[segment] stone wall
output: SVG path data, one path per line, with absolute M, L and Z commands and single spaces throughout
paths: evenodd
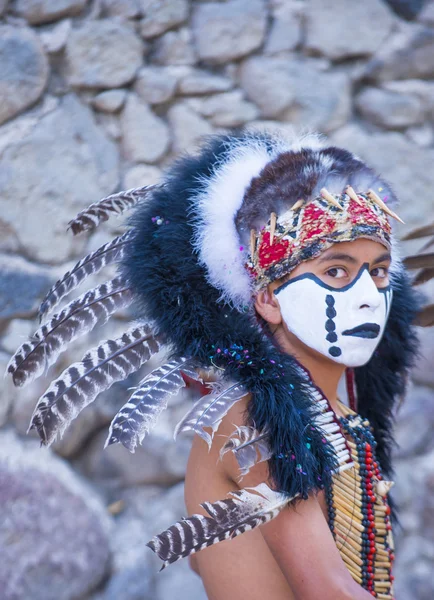
M 304 127 L 317 129 L 366 159 L 393 183 L 403 202 L 399 213 L 409 226 L 424 224 L 433 216 L 434 152 L 434 3 L 402 0 L 351 2 L 347 0 L 232 0 L 213 2 L 191 0 L 0 0 L 0 367 L 4 369 L 13 350 L 36 329 L 37 306 L 50 284 L 77 260 L 121 230 L 121 222 L 114 219 L 91 236 L 74 238 L 65 232 L 67 221 L 90 203 L 114 191 L 158 181 L 161 169 L 180 152 L 193 149 L 201 136 L 239 126 Z M 0 500 L 3 517 L 0 523 L 0 596 L 6 600 L 121 600 L 205 599 L 203 587 L 184 561 L 157 575 L 157 564 L 144 542 L 184 513 L 182 483 L 190 440 L 171 441 L 173 429 L 189 398 L 178 396 L 162 421 L 133 456 L 121 446 L 102 451 L 108 423 L 126 398 L 128 384 L 116 386 L 89 406 L 52 450 L 40 449 L 34 436 L 25 437 L 30 415 L 49 378 L 45 377 L 24 389 L 14 390 L 8 379 L 0 379 Z M 410 392 L 398 416 L 397 484 L 395 494 L 402 507 L 402 530 L 397 536 L 397 600 L 434 598 L 434 374 L 434 336 L 429 330 L 423 333 L 423 350 Z M 50 377 L 78 358 L 97 339 L 118 334 L 125 326 L 125 313 L 99 331 L 72 345 Z

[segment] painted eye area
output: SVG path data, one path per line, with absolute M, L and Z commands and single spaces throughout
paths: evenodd
M 347 276 L 347 272 L 344 268 L 340 267 L 332 267 L 326 271 L 326 275 L 334 279 L 341 279 L 346 277 Z
M 386 279 L 388 276 L 388 269 L 385 267 L 376 267 L 370 271 L 371 276 L 377 278 L 382 279 Z

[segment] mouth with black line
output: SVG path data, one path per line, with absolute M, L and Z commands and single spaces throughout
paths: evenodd
M 373 339 L 379 336 L 380 330 L 380 325 L 373 323 L 365 323 L 363 324 L 348 330 L 343 331 L 341 335 L 348 336 L 353 336 L 357 337 Z

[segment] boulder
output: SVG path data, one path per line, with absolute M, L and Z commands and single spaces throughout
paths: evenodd
M 305 47 L 308 51 L 326 56 L 334 60 L 340 60 L 357 56 L 371 56 L 384 43 L 396 22 L 396 18 L 383 0 L 367 0 L 362 3 L 349 3 L 345 0 L 311 0 L 307 6 L 306 15 L 306 36 Z
M 216 75 L 204 70 L 194 69 L 184 76 L 180 78 L 178 86 L 178 93 L 185 95 L 200 95 L 224 92 L 230 90 L 233 86 L 231 79 L 221 75 Z
M 143 56 L 143 43 L 130 26 L 114 20 L 105 19 L 84 21 L 81 26 L 71 31 L 66 44 L 66 61 L 69 83 L 73 86 L 83 88 L 105 88 L 120 87 L 132 81 L 141 65 Z
M 102 4 L 104 16 L 119 17 L 133 19 L 142 15 L 142 4 L 141 0 L 102 0 Z
M 356 106 L 363 117 L 371 121 L 378 126 L 388 129 L 397 129 L 409 127 L 414 125 L 421 124 L 424 119 L 425 115 L 423 102 L 415 96 L 410 94 L 400 94 L 392 91 L 371 87 L 367 87 L 360 92 L 356 98 Z
M 58 20 L 65 17 L 76 16 L 80 14 L 85 6 L 87 0 L 15 0 L 14 7 L 14 11 L 20 16 L 25 18 L 31 25 L 38 25 Z
M 272 11 L 272 21 L 270 30 L 263 51 L 265 55 L 276 55 L 280 53 L 294 50 L 301 42 L 302 36 L 302 31 L 301 24 L 303 16 L 302 9 L 300 3 L 295 0 L 277 0 L 274 4 Z
M 172 98 L 175 92 L 178 80 L 172 72 L 170 67 L 151 67 L 143 67 L 139 72 L 134 87 L 135 91 L 144 102 L 150 104 L 160 104 L 166 102 Z
M 74 95 L 68 95 L 62 99 L 58 107 L 30 123 L 24 116 L 22 132 L 15 130 L 15 138 L 9 138 L 6 125 L 6 140 L 0 164 L 0 198 L 2 209 L 0 220 L 11 229 L 21 252 L 37 261 L 54 263 L 63 261 L 82 250 L 85 239 L 76 239 L 71 235 L 66 235 L 66 226 L 70 219 L 89 204 L 113 192 L 118 182 L 118 152 L 115 146 L 96 125 L 91 110 L 80 103 Z M 2 128 L 0 128 L 0 149 L 2 145 Z M 41 226 L 45 234 L 41 236 Z
M 170 142 L 170 133 L 168 127 L 162 119 L 156 116 L 146 104 L 134 93 L 130 93 L 127 98 L 126 103 L 121 115 L 122 139 L 122 146 L 125 157 L 132 162 L 147 162 L 152 163 L 156 162 L 162 158 L 168 150 Z
M 190 106 L 197 112 L 211 121 L 213 125 L 221 127 L 234 127 L 242 125 L 257 118 L 259 114 L 258 108 L 253 103 L 246 101 L 241 90 L 235 90 L 233 91 L 209 96 L 203 99 L 199 98 L 192 99 L 187 101 Z
M 173 151 L 176 153 L 194 150 L 203 136 L 211 134 L 214 130 L 207 121 L 184 102 L 180 102 L 170 107 L 167 116 L 173 136 Z
M 66 44 L 70 32 L 72 28 L 72 19 L 65 19 L 56 23 L 52 26 L 48 26 L 44 28 L 40 28 L 40 39 L 46 52 L 49 54 L 56 54 L 62 51 Z
M 158 36 L 170 29 L 183 23 L 187 20 L 189 11 L 189 4 L 187 0 L 142 0 L 142 10 L 144 15 L 140 24 L 140 30 L 142 37 L 146 39 Z
M 187 65 L 194 65 L 197 60 L 195 50 L 192 41 L 191 31 L 186 28 L 182 28 L 176 31 L 169 31 L 160 38 L 157 39 L 154 45 L 154 50 L 152 54 L 152 60 L 155 64 L 168 66 Z
M 149 165 L 139 164 L 141 165 L 136 165 L 126 171 L 123 180 L 123 186 L 125 189 L 129 189 L 146 185 L 157 184 L 161 177 L 161 171 L 157 167 Z
M 389 81 L 399 79 L 429 79 L 434 77 L 434 29 L 417 24 L 408 24 L 399 28 L 382 47 L 365 67 L 365 77 L 377 81 Z
M 249 54 L 261 46 L 265 38 L 267 22 L 266 8 L 263 0 L 229 0 L 223 3 L 214 2 L 199 4 L 194 8 L 192 19 L 193 33 L 197 52 L 201 61 L 213 64 L 221 64 L 238 59 Z
M 350 82 L 347 75 L 341 72 L 327 72 L 318 68 L 317 60 L 298 60 L 290 56 L 269 57 L 259 56 L 245 60 L 240 71 L 240 82 L 247 95 L 261 110 L 263 117 L 269 118 L 278 117 L 295 125 L 329 132 L 343 125 L 349 118 L 351 111 Z
M 0 432 L 2 455 L 0 463 L 0 503 L 7 517 L 0 521 L 0 543 L 2 558 L 0 565 L 0 586 L 3 600 L 15 600 L 19 598 L 31 598 L 35 600 L 74 600 L 91 592 L 102 580 L 107 572 L 109 556 L 108 537 L 110 523 L 103 505 L 94 493 L 66 464 L 55 458 L 49 450 L 40 448 L 38 443 L 30 440 L 22 442 L 10 431 Z
M 0 125 L 23 111 L 35 103 L 41 96 L 47 84 L 49 72 L 49 65 L 42 46 L 36 34 L 28 28 L 22 27 L 18 28 L 7 25 L 0 25 Z
M 92 101 L 92 104 L 97 110 L 108 113 L 114 113 L 119 111 L 123 107 L 126 97 L 126 91 L 119 89 L 117 90 L 108 90 L 97 94 Z

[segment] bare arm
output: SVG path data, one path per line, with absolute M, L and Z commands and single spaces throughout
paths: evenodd
M 197 554 L 195 560 L 210 600 L 237 600 L 245 594 L 251 600 L 270 598 L 274 600 L 368 600 L 373 597 L 354 581 L 341 558 L 321 507 L 323 495 L 319 494 L 283 510 L 275 519 L 256 530 L 248 532 L 233 540 L 220 543 Z M 237 462 L 231 454 L 226 454 L 223 461 L 219 460 L 219 450 L 236 426 L 243 423 L 246 403 L 237 403 L 223 421 L 209 453 L 206 445 L 199 437 L 194 440 L 186 481 L 186 501 L 189 512 L 201 512 L 197 505 L 204 500 L 213 501 L 224 498 L 227 493 L 239 487 L 255 486 L 269 479 L 267 463 L 258 464 L 241 481 Z

